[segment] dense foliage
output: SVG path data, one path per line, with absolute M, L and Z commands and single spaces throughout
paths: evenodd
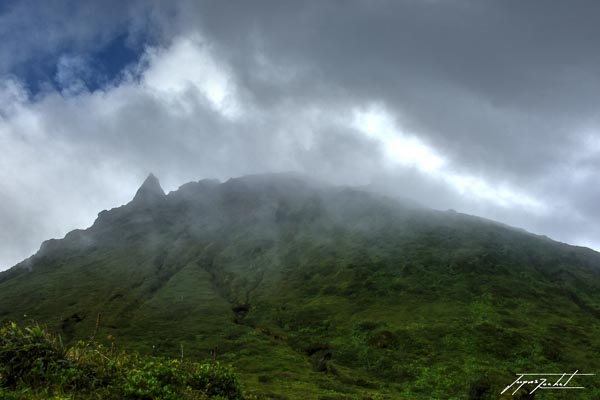
M 3 399 L 76 399 L 122 399 L 137 400 L 220 399 L 243 400 L 242 392 L 237 378 L 230 368 L 217 363 L 202 364 L 174 359 L 141 356 L 135 353 L 117 352 L 91 342 L 80 341 L 74 346 L 66 348 L 60 339 L 50 334 L 37 324 L 23 328 L 14 323 L 8 323 L 0 329 L 0 393 Z

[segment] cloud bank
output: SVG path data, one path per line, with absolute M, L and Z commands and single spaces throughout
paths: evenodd
M 127 203 L 147 173 L 154 172 L 169 191 L 190 180 L 233 177 L 253 173 L 296 170 L 341 185 L 366 185 L 440 209 L 452 208 L 515 225 L 559 240 L 599 248 L 600 223 L 598 182 L 600 162 L 600 124 L 595 106 L 600 98 L 600 57 L 594 49 L 600 30 L 592 17 L 596 2 L 574 2 L 568 7 L 545 2 L 379 1 L 367 2 L 253 2 L 181 1 L 169 6 L 164 2 L 77 2 L 58 2 L 51 8 L 44 2 L 14 2 L 0 8 L 0 35 L 6 44 L 0 51 L 0 268 L 7 268 L 34 252 L 42 241 L 91 224 L 98 211 Z M 124 51 L 136 57 L 120 57 Z

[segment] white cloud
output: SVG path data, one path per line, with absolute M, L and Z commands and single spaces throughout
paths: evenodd
M 8 79 L 0 80 L 0 118 L 6 117 L 13 114 L 27 102 L 28 98 L 28 94 L 26 90 L 20 82 L 14 79 L 6 78 Z
M 46 91 L 31 99 L 22 83 L 14 79 L 0 80 L 0 147 L 3 151 L 0 162 L 0 269 L 7 268 L 33 253 L 45 239 L 64 236 L 70 230 L 89 226 L 99 212 L 128 202 L 146 174 L 152 171 L 158 174 L 166 190 L 174 189 L 180 184 L 205 177 L 227 178 L 245 173 L 267 171 L 282 158 L 261 156 L 257 152 L 274 153 L 267 146 L 281 144 L 280 139 L 269 145 L 269 138 L 262 138 L 263 145 L 237 125 L 245 110 L 240 99 L 238 87 L 227 63 L 217 57 L 207 42 L 196 34 L 175 39 L 170 46 L 148 48 L 140 62 L 119 81 L 93 92 L 88 91 L 81 78 L 89 72 L 85 60 L 76 56 L 63 56 L 58 59 L 56 79 L 61 87 L 59 92 Z
M 469 175 L 449 172 L 450 173 L 442 173 L 440 177 L 460 194 L 497 205 L 497 206 L 509 208 L 520 207 L 528 211 L 542 214 L 548 212 L 548 207 L 542 202 L 527 193 L 520 191 L 505 184 L 497 183 L 493 184 L 481 178 Z
M 354 110 L 351 126 L 362 132 L 368 137 L 378 141 L 382 146 L 386 159 L 391 167 L 398 165 L 413 167 L 419 171 L 439 180 L 452 189 L 468 199 L 487 202 L 502 207 L 520 207 L 536 213 L 542 213 L 547 211 L 547 207 L 540 201 L 528 194 L 504 184 L 489 182 L 482 178 L 455 171 L 450 161 L 432 147 L 426 144 L 415 135 L 403 131 L 395 121 L 393 115 L 381 105 L 371 105 L 365 108 L 358 108 Z
M 147 51 L 145 57 L 149 67 L 143 74 L 143 83 L 146 89 L 167 100 L 172 105 L 178 105 L 188 112 L 191 110 L 188 95 L 194 95 L 194 90 L 205 98 L 216 111 L 229 118 L 236 118 L 240 116 L 243 110 L 239 100 L 236 85 L 231 73 L 225 64 L 217 60 L 210 45 L 197 34 L 193 36 L 175 39 L 172 45 L 166 49 L 152 48 Z
M 366 109 L 356 109 L 354 112 L 352 126 L 363 132 L 369 137 L 378 141 L 383 145 L 385 155 L 388 161 L 394 164 L 398 163 L 407 166 L 415 167 L 422 172 L 434 174 L 439 171 L 446 164 L 446 160 L 429 146 L 422 142 L 419 138 L 414 135 L 408 134 L 399 129 L 390 114 L 382 106 L 372 106 Z
M 221 179 L 251 173 L 296 169 L 342 184 L 367 184 L 383 172 L 394 179 L 425 180 L 436 187 L 436 193 L 452 192 L 460 200 L 465 212 L 483 211 L 511 222 L 510 215 L 544 217 L 552 206 L 539 200 L 538 191 L 517 188 L 512 182 L 498 182 L 488 176 L 466 173 L 457 162 L 416 132 L 407 131 L 384 103 L 373 105 L 356 98 L 332 103 L 308 96 L 274 103 L 254 103 L 232 67 L 210 42 L 197 34 L 175 38 L 168 47 L 148 48 L 140 62 L 120 81 L 93 92 L 77 84 L 86 67 L 85 60 L 64 57 L 59 60 L 57 79 L 66 88 L 78 89 L 45 94 L 32 100 L 21 84 L 13 79 L 0 82 L 0 146 L 4 151 L 0 161 L 0 259 L 0 267 L 8 267 L 35 251 L 44 239 L 62 236 L 71 229 L 90 226 L 98 211 L 128 202 L 148 171 L 156 173 L 167 190 L 191 180 L 212 177 Z M 298 77 L 299 71 L 262 59 L 259 80 L 268 81 L 270 73 L 274 74 L 274 83 L 285 85 Z M 427 198 L 414 194 L 420 202 Z M 405 196 L 412 197 L 413 193 L 407 189 Z

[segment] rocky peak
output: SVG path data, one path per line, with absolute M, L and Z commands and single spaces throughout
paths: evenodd
M 139 204 L 150 205 L 160 201 L 163 201 L 166 196 L 162 188 L 158 179 L 151 173 L 149 175 L 140 187 L 136 193 L 135 197 L 133 198 L 132 203 Z

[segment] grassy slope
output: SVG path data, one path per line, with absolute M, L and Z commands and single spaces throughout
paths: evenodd
M 600 255 L 587 250 L 571 247 L 500 225 L 455 213 L 443 213 L 400 206 L 383 199 L 351 191 L 317 188 L 302 183 L 245 179 L 217 186 L 196 184 L 169 195 L 167 204 L 150 210 L 121 208 L 104 214 L 88 232 L 49 246 L 24 266 L 0 276 L 0 315 L 5 319 L 38 319 L 70 339 L 93 336 L 98 314 L 102 315 L 96 337 L 116 336 L 120 347 L 177 357 L 183 347 L 185 357 L 208 358 L 215 347 L 220 360 L 233 363 L 248 391 L 275 398 L 306 399 L 378 398 L 467 398 L 469 393 L 486 392 L 479 398 L 495 398 L 516 372 L 600 371 Z M 599 398 L 600 383 L 589 378 L 577 398 Z M 537 398 L 560 398 L 567 394 L 547 391 Z

